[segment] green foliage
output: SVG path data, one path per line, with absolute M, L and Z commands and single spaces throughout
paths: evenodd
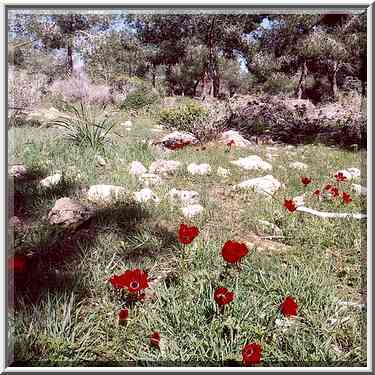
M 155 92 L 139 89 L 130 93 L 129 93 L 121 105 L 121 109 L 129 111 L 130 110 L 139 110 L 147 106 L 157 103 L 159 100 L 159 96 Z
M 208 115 L 208 111 L 203 107 L 196 102 L 192 100 L 187 100 L 175 108 L 167 109 L 163 109 L 160 114 L 159 120 L 159 124 L 169 129 L 172 129 L 184 131 L 190 131 L 196 122 L 200 120 L 204 120 Z
M 271 94 L 276 94 L 283 93 L 281 94 L 291 95 L 294 93 L 297 83 L 290 77 L 282 73 L 275 73 L 271 75 L 271 77 L 264 83 L 263 88 L 264 92 Z
M 66 105 L 70 113 L 67 116 L 61 117 L 51 122 L 52 125 L 57 125 L 63 127 L 66 131 L 66 137 L 74 143 L 80 146 L 87 147 L 97 150 L 104 147 L 109 140 L 108 136 L 116 123 L 110 123 L 107 117 L 103 113 L 98 113 L 93 107 L 80 103 L 80 106 Z M 105 107 L 101 109 L 104 111 Z

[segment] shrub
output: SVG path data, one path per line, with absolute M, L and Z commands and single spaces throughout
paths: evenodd
M 142 90 L 138 90 L 136 91 L 131 93 L 127 95 L 121 106 L 121 109 L 126 110 L 138 110 L 149 105 L 151 105 L 158 101 L 159 98 L 158 95 L 152 92 L 147 92 Z
M 96 150 L 105 146 L 109 141 L 108 135 L 112 130 L 115 124 L 110 122 L 108 118 L 104 113 L 105 106 L 103 106 L 99 112 L 92 107 L 81 102 L 79 106 L 73 106 L 75 105 L 68 106 L 69 110 L 68 116 L 63 116 L 51 122 L 52 125 L 57 125 L 63 127 L 66 131 L 66 137 L 79 146 L 90 147 Z M 119 134 L 115 133 L 115 134 L 120 136 Z
M 191 132 L 191 130 L 198 121 L 207 119 L 208 114 L 208 110 L 196 102 L 192 100 L 183 102 L 177 107 L 173 108 L 165 109 L 160 112 L 159 124 L 166 128 L 171 129 Z
M 75 77 L 63 80 L 58 80 L 53 83 L 50 88 L 50 92 L 55 102 L 60 101 L 71 103 L 81 102 L 85 104 L 96 104 L 101 105 L 110 103 L 112 100 L 109 87 L 102 85 L 93 85 L 88 79 L 86 75 L 82 74 L 78 77 Z

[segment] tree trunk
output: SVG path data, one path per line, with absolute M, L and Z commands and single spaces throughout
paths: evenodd
M 67 48 L 67 71 L 68 75 L 71 75 L 73 72 L 73 55 L 72 42 L 69 38 Z
M 156 88 L 156 68 L 155 64 L 152 64 L 152 84 L 153 88 Z
M 305 60 L 303 63 L 300 79 L 296 90 L 296 95 L 298 99 L 301 99 L 305 88 L 306 82 L 307 73 L 308 73 L 307 63 Z
M 208 75 L 206 69 L 203 75 L 202 82 L 202 95 L 203 97 L 207 97 L 209 93 L 208 84 Z
M 200 82 L 199 78 L 195 84 L 194 83 L 193 92 L 193 96 L 195 97 L 197 95 L 196 90 L 197 92 L 197 88 Z
M 218 69 L 218 64 L 217 57 L 214 50 L 214 30 L 216 18 L 214 16 L 212 19 L 208 40 L 209 57 L 208 64 L 208 75 L 211 82 L 210 87 L 211 85 L 210 91 L 210 95 L 214 97 L 218 97 L 219 93 L 220 85 L 220 79 Z
M 330 80 L 331 86 L 332 99 L 337 100 L 338 96 L 337 81 L 337 77 L 338 63 L 335 61 L 333 64 L 333 65 L 329 80 Z

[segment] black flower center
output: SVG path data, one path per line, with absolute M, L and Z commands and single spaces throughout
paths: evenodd
M 139 282 L 137 281 L 133 281 L 130 283 L 130 287 L 133 289 L 138 289 L 139 287 Z

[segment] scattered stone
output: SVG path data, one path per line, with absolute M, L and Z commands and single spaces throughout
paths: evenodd
M 234 188 L 247 189 L 251 189 L 258 193 L 263 194 L 267 196 L 271 195 L 277 191 L 281 187 L 281 183 L 271 175 L 267 175 L 263 177 L 259 177 L 251 179 L 244 181 L 239 184 L 234 186 Z
M 352 178 L 360 178 L 361 174 L 361 171 L 357 168 L 351 167 L 353 168 L 348 168 L 347 171 L 351 174 Z
M 90 200 L 95 201 L 99 201 L 110 202 L 119 198 L 126 193 L 126 189 L 122 187 L 118 186 L 108 185 L 92 185 L 87 192 L 87 198 Z
M 47 177 L 40 181 L 40 185 L 43 187 L 50 187 L 58 184 L 61 180 L 62 176 L 60 173 L 56 173 L 56 174 Z
M 293 201 L 297 207 L 303 206 L 305 205 L 304 198 L 305 198 L 304 193 L 303 195 L 294 197 L 293 200 Z
M 131 175 L 139 176 L 145 174 L 147 171 L 146 167 L 140 162 L 138 161 L 134 161 L 130 164 L 129 171 Z
M 240 167 L 247 170 L 261 169 L 262 170 L 272 170 L 272 165 L 262 160 L 259 156 L 254 155 L 243 158 L 238 159 L 240 160 L 235 161 L 231 161 L 231 163 Z
M 362 186 L 358 184 L 352 184 L 352 188 L 357 194 L 362 195 L 367 195 L 367 188 Z
M 196 216 L 203 212 L 203 208 L 202 206 L 198 204 L 193 204 L 195 205 L 189 205 L 181 209 L 183 214 L 186 218 L 191 218 Z
M 175 203 L 178 202 L 185 204 L 191 205 L 199 203 L 199 193 L 195 191 L 179 190 L 172 188 L 174 189 L 170 190 L 168 194 L 171 202 Z
M 96 155 L 96 161 L 99 166 L 104 166 L 106 165 L 106 161 L 105 160 L 102 156 L 98 155 Z
M 295 169 L 301 170 L 305 170 L 308 169 L 308 165 L 304 163 L 296 161 L 297 162 L 293 162 L 289 164 L 289 167 Z
M 160 141 L 161 143 L 170 144 L 181 142 L 183 143 L 198 144 L 198 140 L 193 134 L 186 132 L 179 131 L 175 131 L 163 137 Z
M 210 173 L 211 173 L 211 168 L 209 164 L 200 164 L 192 163 L 188 165 L 187 169 L 190 174 L 195 175 L 206 175 Z
M 158 160 L 154 162 L 150 166 L 149 170 L 151 173 L 167 175 L 173 175 L 180 166 L 182 162 L 170 160 Z
M 51 210 L 48 215 L 48 220 L 51 225 L 59 225 L 65 227 L 76 228 L 84 222 L 91 218 L 94 215 L 95 211 L 93 208 L 85 206 L 79 202 L 66 197 L 57 200 L 54 206 Z
M 149 187 L 161 184 L 162 182 L 162 181 L 161 177 L 155 174 L 149 173 L 145 173 L 140 176 L 139 177 L 140 181 L 147 187 Z
M 243 148 L 253 146 L 253 143 L 243 137 L 238 131 L 234 130 L 230 130 L 223 132 L 219 141 L 220 143 L 227 144 L 233 141 L 234 142 L 233 146 Z
M 159 203 L 160 201 L 160 199 L 156 196 L 152 190 L 148 188 L 145 188 L 138 192 L 134 192 L 135 200 L 138 202 L 142 203 L 150 201 L 150 200 L 154 202 L 155 203 Z
M 24 165 L 20 164 L 18 164 L 10 167 L 8 171 L 9 175 L 13 177 L 20 178 L 25 177 L 27 174 L 27 169 Z
M 279 227 L 272 223 L 264 220 L 258 220 L 258 221 L 262 226 L 268 228 L 266 229 L 270 229 L 270 234 L 278 235 L 282 235 L 282 231 Z
M 337 304 L 342 306 L 346 306 L 355 307 L 363 309 L 365 308 L 365 305 L 363 304 L 361 304 L 349 301 L 343 301 L 339 300 L 338 302 L 337 300 Z
M 230 171 L 227 169 L 220 167 L 218 167 L 217 171 L 217 175 L 223 177 L 228 177 L 226 176 L 230 175 Z

